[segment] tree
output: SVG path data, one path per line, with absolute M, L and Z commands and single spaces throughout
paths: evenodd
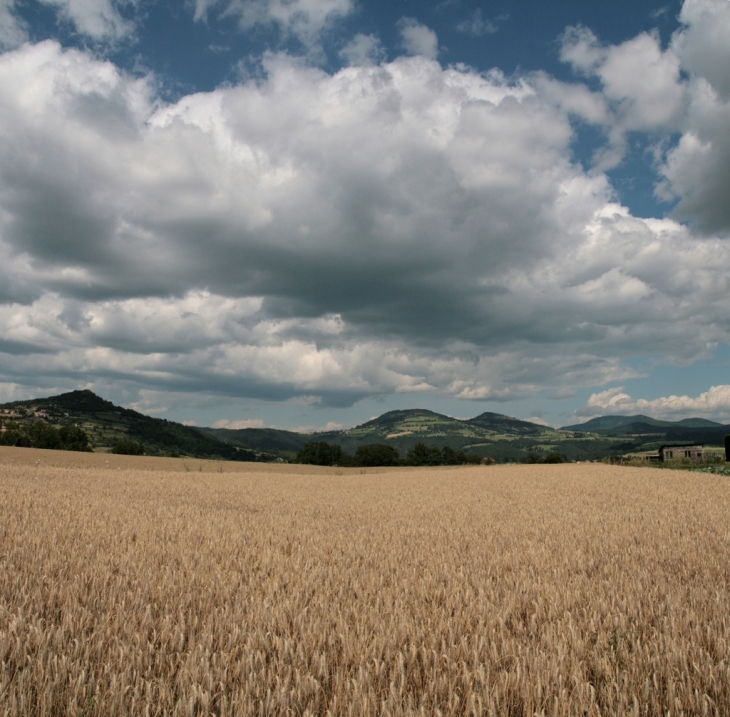
M 407 452 L 406 461 L 408 465 L 417 466 L 436 466 L 442 464 L 442 452 L 436 447 L 429 447 L 420 442 Z
M 50 449 L 55 449 L 57 450 L 62 448 L 62 443 L 59 430 L 44 421 L 38 421 L 30 426 L 27 430 L 27 435 L 33 448 Z
M 4 428 L 4 430 L 0 431 L 0 445 L 9 446 L 15 446 L 20 435 L 18 424 L 12 421 L 5 423 L 0 420 L 0 427 Z
M 543 463 L 552 464 L 564 463 L 566 460 L 565 456 L 557 452 L 551 452 L 544 458 Z
M 310 442 L 305 444 L 296 455 L 295 463 L 307 464 L 325 466 L 342 465 L 344 456 L 340 445 L 331 445 L 323 441 L 321 442 Z
M 399 459 L 399 455 L 396 449 L 392 446 L 384 444 L 367 444 L 358 447 L 355 453 L 354 460 L 357 466 L 365 467 L 394 466 L 398 465 Z
M 111 453 L 125 455 L 144 455 L 144 448 L 143 443 L 127 439 L 119 439 L 111 449 Z
M 458 465 L 466 463 L 466 457 L 462 450 L 454 451 L 450 446 L 445 446 L 441 451 L 441 465 Z
M 85 452 L 91 452 L 91 448 L 89 444 L 88 436 L 84 430 L 77 426 L 71 426 L 67 425 L 60 428 L 59 433 L 61 444 L 63 450 Z

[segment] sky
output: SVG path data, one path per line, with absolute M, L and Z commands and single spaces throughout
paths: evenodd
M 169 420 L 234 428 L 268 426 L 306 431 L 354 426 L 391 409 L 424 408 L 466 419 L 489 410 L 559 427 L 601 415 L 642 413 L 671 420 L 695 416 L 730 422 L 730 0 L 616 0 L 611 3 L 576 0 L 387 0 L 0 0 L 0 403 L 88 388 L 116 403 Z

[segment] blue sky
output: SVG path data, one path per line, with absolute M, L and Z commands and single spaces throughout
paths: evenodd
M 727 0 L 591 3 L 317 0 L 0 0 L 0 401 L 20 399 L 87 387 L 120 404 L 159 416 L 201 425 L 268 426 L 302 429 L 355 425 L 392 408 L 423 407 L 465 418 L 490 410 L 560 426 L 607 413 L 645 413 L 672 420 L 696 415 L 730 422 L 730 281 L 730 4 Z

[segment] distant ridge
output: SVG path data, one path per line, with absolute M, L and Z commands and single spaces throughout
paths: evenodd
M 403 456 L 418 443 L 441 448 L 445 446 L 472 454 L 492 457 L 500 461 L 521 461 L 531 448 L 545 453 L 570 437 L 564 433 L 551 428 L 496 413 L 488 412 L 469 420 L 458 419 L 425 409 L 392 410 L 350 429 L 307 434 L 299 434 L 271 429 L 201 429 L 225 441 L 229 441 L 238 445 L 279 452 L 282 457 L 292 458 L 305 443 L 322 441 L 339 445 L 345 452 L 354 453 L 359 446 L 371 443 L 383 443 L 393 446 Z M 586 457 L 598 445 L 595 441 L 589 446 L 586 442 L 569 447 L 568 453 L 572 456 Z
M 655 419 L 648 416 L 639 414 L 640 415 L 625 416 L 613 415 L 596 417 L 584 423 L 564 426 L 560 430 L 592 432 L 596 433 L 609 431 L 634 424 L 641 424 L 658 427 L 675 428 L 710 428 L 723 426 L 720 423 L 702 418 L 689 418 L 674 422 Z
M 530 453 L 541 455 L 556 451 L 573 460 L 595 460 L 606 456 L 645 451 L 655 451 L 660 444 L 688 442 L 722 446 L 730 427 L 703 418 L 691 418 L 674 422 L 657 420 L 645 415 L 596 417 L 584 423 L 556 429 L 494 412 L 485 412 L 471 419 L 458 419 L 425 409 L 394 410 L 349 429 L 306 434 L 271 428 L 224 429 L 191 427 L 163 419 L 150 417 L 133 410 L 120 407 L 86 389 L 45 398 L 1 404 L 0 422 L 12 421 L 26 425 L 41 419 L 55 425 L 73 424 L 83 427 L 96 451 L 110 450 L 117 440 L 130 439 L 141 442 L 149 455 L 167 455 L 229 460 L 262 461 L 293 458 L 306 443 L 323 441 L 339 445 L 346 453 L 354 453 L 359 446 L 374 443 L 389 444 L 403 456 L 418 443 L 441 448 L 446 446 L 466 453 L 492 457 L 500 462 L 525 460 Z

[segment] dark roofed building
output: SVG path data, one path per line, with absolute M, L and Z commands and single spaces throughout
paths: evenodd
M 659 461 L 662 462 L 670 460 L 685 458 L 695 462 L 701 462 L 704 458 L 704 444 L 685 444 L 683 445 L 664 445 L 659 448 Z

